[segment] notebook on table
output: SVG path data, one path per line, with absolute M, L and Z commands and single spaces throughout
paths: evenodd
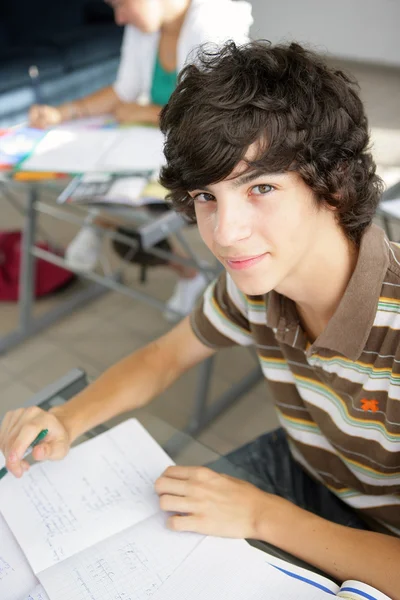
M 347 581 L 340 588 L 329 580 L 304 569 L 300 569 L 253 548 L 243 540 L 220 539 L 189 533 L 172 532 L 166 528 L 166 516 L 160 509 L 153 482 L 173 462 L 136 419 L 131 419 L 72 449 L 64 461 L 35 464 L 20 480 L 7 475 L 0 483 L 0 600 L 153 600 L 237 600 L 324 600 L 335 596 L 360 600 L 388 600 L 387 596 L 360 583 Z

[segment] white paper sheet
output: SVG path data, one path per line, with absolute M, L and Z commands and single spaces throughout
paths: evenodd
M 165 528 L 165 515 L 159 514 L 124 531 L 60 563 L 41 573 L 39 577 L 50 597 L 59 600 L 70 600 L 74 598 L 81 600 L 103 600 L 128 599 L 133 600 L 151 597 L 173 573 L 205 537 L 188 533 L 182 534 L 174 533 Z
M 158 170 L 164 164 L 165 160 L 163 150 L 164 136 L 158 128 L 138 126 L 122 130 L 118 139 L 100 159 L 96 165 L 97 170 L 109 172 L 138 171 Z
M 379 600 L 392 600 L 391 598 L 381 592 L 370 586 L 354 580 L 350 580 L 343 583 L 337 596 L 340 598 L 347 600 L 365 600 L 366 598 L 370 599 Z
M 20 480 L 7 475 L 1 482 L 0 509 L 27 557 L 35 574 L 84 549 L 158 512 L 159 502 L 154 487 L 155 479 L 173 462 L 135 419 L 130 419 L 89 441 L 73 449 L 63 461 L 36 464 Z
M 256 548 L 253 548 L 254 553 L 261 556 L 267 563 L 279 569 L 290 576 L 299 577 L 305 580 L 309 580 L 314 584 L 318 585 L 324 590 L 333 594 L 337 594 L 340 588 L 332 581 L 328 578 L 301 567 L 299 567 Z
M 20 547 L 0 512 L 0 600 L 21 600 L 27 596 L 32 589 L 36 587 L 39 583 L 28 563 Z
M 28 595 L 28 596 L 23 598 L 21 597 L 17 600 L 49 600 L 49 598 L 43 587 L 41 585 L 37 585 Z
M 254 553 L 250 547 L 246 547 L 238 540 L 239 544 L 234 544 L 235 540 L 227 540 L 207 538 L 198 547 L 167 581 L 160 588 L 153 596 L 153 600 L 306 600 L 326 600 L 334 598 L 333 595 L 300 580 L 289 577 L 267 563 L 262 553 Z M 103 597 L 97 600 L 109 600 Z
M 81 130 L 72 128 L 50 130 L 38 144 L 30 157 L 25 160 L 22 167 L 24 171 L 33 171 L 75 173 L 80 173 L 96 170 L 96 164 L 104 153 L 108 150 L 117 139 L 121 132 L 115 129 Z
M 111 172 L 116 173 L 158 170 L 164 161 L 163 148 L 163 136 L 159 129 L 139 126 L 119 129 L 110 128 L 97 129 L 70 127 L 57 128 L 50 130 L 36 146 L 32 155 L 25 160 L 21 168 L 25 171 L 33 171 L 71 173 L 102 172 Z

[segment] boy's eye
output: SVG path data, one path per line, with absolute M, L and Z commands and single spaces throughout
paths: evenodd
M 257 185 L 252 188 L 252 192 L 259 195 L 264 195 L 274 190 L 274 189 L 271 185 L 265 184 L 261 184 Z
M 194 195 L 193 198 L 194 201 L 205 202 L 209 202 L 214 200 L 214 196 L 213 195 L 209 193 L 202 192 Z

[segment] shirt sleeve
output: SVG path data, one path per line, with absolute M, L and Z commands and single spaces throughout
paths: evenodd
M 185 64 L 196 62 L 199 46 L 209 46 L 210 50 L 215 50 L 215 45 L 219 46 L 229 40 L 233 40 L 238 44 L 243 44 L 249 41 L 249 32 L 253 19 L 251 13 L 251 4 L 247 2 L 227 0 L 204 1 L 196 3 L 192 1 L 192 6 L 189 10 L 188 18 L 182 29 L 179 45 L 178 60 L 179 71 Z
M 209 347 L 217 349 L 237 345 L 248 346 L 254 343 L 247 316 L 247 305 L 245 295 L 239 291 L 229 276 L 224 271 L 205 291 L 202 298 L 191 315 L 191 326 L 194 333 L 203 344 Z
M 124 32 L 121 50 L 121 55 L 116 80 L 113 86 L 114 90 L 119 98 L 125 102 L 131 102 L 135 101 L 138 94 L 136 77 L 137 77 L 135 66 L 135 57 L 138 50 L 138 44 L 135 38 L 135 32 L 134 28 L 130 26 L 126 26 Z

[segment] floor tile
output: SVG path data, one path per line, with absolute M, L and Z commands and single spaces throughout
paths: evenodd
M 3 387 L 0 399 L 0 419 L 7 411 L 14 410 L 24 405 L 34 393 L 32 389 L 26 385 L 18 381 L 13 381 L 13 382 Z
M 94 366 L 88 361 L 74 354 L 69 352 L 62 348 L 59 348 L 50 355 L 46 356 L 45 360 L 39 361 L 32 367 L 23 372 L 21 379 L 26 385 L 36 392 L 65 375 L 69 371 L 75 368 L 80 368 L 85 371 L 90 378 L 97 378 L 100 374 L 101 370 Z
M 59 348 L 56 344 L 45 337 L 40 335 L 37 335 L 19 345 L 15 348 L 0 356 L 0 367 L 4 367 L 8 371 L 14 374 L 20 374 L 40 361 L 55 352 Z

